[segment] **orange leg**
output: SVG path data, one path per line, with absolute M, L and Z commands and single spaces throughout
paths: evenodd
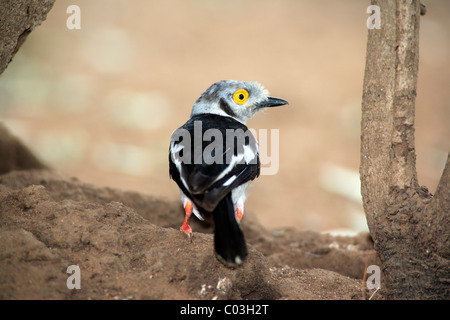
M 241 219 L 242 221 L 243 212 L 242 208 L 238 207 L 237 206 L 236 213 L 236 217 L 239 223 L 240 223 Z
M 185 218 L 183 223 L 180 229 L 182 231 L 188 235 L 191 241 L 192 241 L 192 235 L 193 235 L 191 227 L 189 225 L 189 220 L 192 214 L 193 210 L 192 203 L 188 200 L 185 205 Z

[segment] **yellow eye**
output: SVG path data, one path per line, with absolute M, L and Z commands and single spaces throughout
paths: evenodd
M 243 104 L 247 101 L 249 94 L 245 89 L 238 89 L 233 95 L 233 100 L 238 104 Z

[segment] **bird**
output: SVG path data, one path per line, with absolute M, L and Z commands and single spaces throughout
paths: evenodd
M 269 91 L 256 81 L 221 80 L 213 84 L 200 95 L 193 105 L 189 120 L 172 133 L 169 149 L 169 176 L 178 185 L 185 214 L 184 220 L 180 228 L 192 242 L 193 232 L 189 224 L 193 212 L 199 220 L 214 221 L 214 248 L 217 259 L 228 267 L 233 268 L 243 264 L 247 255 L 247 246 L 240 225 L 244 212 L 244 204 L 247 197 L 246 192 L 251 181 L 260 176 L 260 161 L 257 141 L 246 125 L 247 121 L 260 111 L 270 107 L 275 107 L 289 104 L 285 100 L 269 96 Z

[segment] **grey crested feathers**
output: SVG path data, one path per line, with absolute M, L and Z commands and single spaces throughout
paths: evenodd
M 269 93 L 262 85 L 257 82 L 250 82 L 231 80 L 224 80 L 215 83 L 208 88 L 197 100 L 194 104 L 192 111 L 191 116 L 199 114 L 208 113 L 232 117 L 244 124 L 259 111 L 261 104 L 269 99 Z M 243 90 L 241 89 L 248 91 L 248 97 L 244 103 L 239 104 L 234 101 L 233 96 L 237 90 Z

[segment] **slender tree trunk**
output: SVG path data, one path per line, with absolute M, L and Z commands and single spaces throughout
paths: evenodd
M 381 15 L 381 29 L 370 29 L 368 37 L 362 107 L 361 164 L 360 168 L 363 202 L 369 229 L 382 262 L 382 268 L 384 276 L 382 289 L 387 298 L 414 299 L 442 299 L 449 298 L 450 278 L 450 164 L 448 159 L 435 195 L 430 194 L 426 187 L 421 187 L 418 183 L 416 171 L 414 136 L 415 102 L 418 69 L 420 2 L 416 0 L 376 0 L 371 3 L 380 7 Z

